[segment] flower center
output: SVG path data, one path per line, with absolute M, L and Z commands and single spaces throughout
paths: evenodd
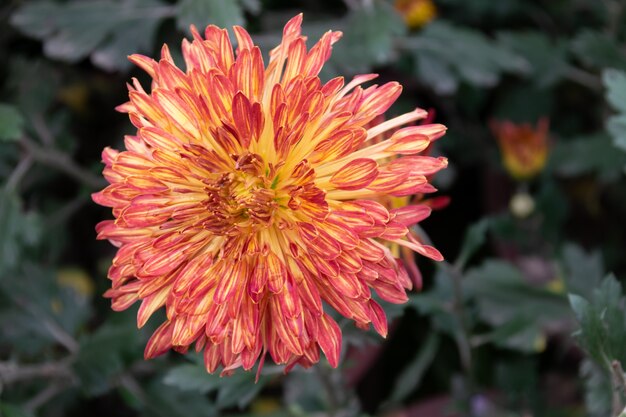
M 210 214 L 207 219 L 203 222 L 203 226 L 214 234 L 230 236 L 251 232 L 268 227 L 273 223 L 274 214 L 278 205 L 275 191 L 271 186 L 271 181 L 263 173 L 263 161 L 259 155 L 251 153 L 246 153 L 234 157 L 235 163 L 233 171 L 219 174 L 212 178 L 207 180 L 205 189 L 208 197 L 205 204 Z

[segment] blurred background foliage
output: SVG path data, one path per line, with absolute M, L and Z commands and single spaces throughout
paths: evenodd
M 0 6 L 0 187 L 0 415 L 10 417 L 43 416 L 135 416 L 192 417 L 225 415 L 320 416 L 473 416 L 478 417 L 621 416 L 626 405 L 626 314 L 621 281 L 626 275 L 626 47 L 625 2 L 620 0 L 178 0 L 4 0 Z M 155 56 L 165 41 L 180 58 L 180 41 L 191 25 L 245 25 L 265 52 L 278 43 L 284 22 L 299 11 L 305 14 L 305 32 L 313 39 L 330 28 L 344 32 L 322 77 L 377 71 L 383 81 L 399 80 L 405 89 L 392 114 L 418 106 L 431 110 L 436 120 L 450 127 L 435 152 L 449 157 L 452 166 L 434 180 L 441 193 L 451 202 L 425 222 L 427 234 L 448 260 L 436 265 L 419 259 L 425 287 L 404 306 L 387 306 L 392 329 L 386 341 L 344 323 L 343 363 L 335 370 L 323 362 L 309 372 L 297 369 L 284 376 L 280 368 L 266 365 L 257 385 L 252 374 L 240 372 L 229 378 L 207 375 L 198 357 L 171 354 L 146 363 L 141 355 L 151 327 L 136 331 L 134 310 L 114 314 L 101 296 L 109 284 L 105 274 L 115 248 L 95 240 L 94 225 L 111 214 L 91 202 L 89 194 L 103 186 L 99 153 L 104 146 L 122 147 L 123 134 L 132 133 L 130 122 L 112 109 L 125 100 L 125 84 L 133 75 L 146 82 L 146 76 L 130 66 L 125 56 L 137 52 Z

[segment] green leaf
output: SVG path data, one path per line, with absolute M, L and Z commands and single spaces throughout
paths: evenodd
M 22 204 L 18 196 L 13 192 L 0 186 L 0 278 L 5 273 L 20 264 L 26 250 L 37 245 L 41 236 L 41 222 L 39 216 L 34 213 L 23 213 L 21 206 Z
M 105 324 L 94 333 L 84 338 L 81 342 L 77 358 L 74 364 L 74 368 L 81 381 L 81 387 L 89 396 L 95 396 L 103 394 L 111 388 L 112 378 L 122 372 L 125 366 L 125 356 L 132 356 L 136 351 L 138 339 L 138 333 L 136 327 L 126 324 L 118 325 Z
M 560 184 L 551 178 L 543 178 L 535 200 L 537 213 L 540 213 L 543 218 L 541 231 L 546 241 L 559 242 L 562 240 L 562 236 L 563 226 L 568 218 L 568 212 L 570 208 L 568 196 L 566 196 Z
M 408 306 L 412 307 L 422 314 L 431 318 L 434 328 L 444 333 L 454 336 L 458 335 L 461 330 L 460 323 L 453 312 L 454 294 L 452 283 L 452 278 L 449 274 L 447 269 L 443 267 L 439 267 L 434 278 L 434 285 L 430 290 L 417 294 L 411 294 L 409 300 Z M 464 292 L 464 295 L 468 300 L 470 295 Z M 463 302 L 468 301 L 464 298 Z
M 147 417 L 211 417 L 217 415 L 217 411 L 212 403 L 202 394 L 195 392 L 182 390 L 165 384 L 158 380 L 154 380 L 145 390 L 147 396 L 146 409 L 141 415 Z
M 462 0 L 440 0 L 436 3 L 445 6 L 447 10 L 454 10 L 463 21 L 470 22 L 478 20 L 486 22 L 495 19 L 500 19 L 509 16 L 513 16 L 517 14 L 523 13 L 523 5 L 525 4 L 523 0 L 491 1 L 493 0 L 474 0 L 470 1 Z
M 127 67 L 126 62 L 120 67 L 121 57 L 130 52 L 137 52 L 149 46 L 158 22 L 171 13 L 171 8 L 158 0 L 133 0 L 121 2 L 117 0 L 95 0 L 90 2 L 74 1 L 63 4 L 47 1 L 25 4 L 12 15 L 11 24 L 27 35 L 44 41 L 44 53 L 49 57 L 72 63 L 78 62 L 95 52 L 92 59 L 96 65 L 108 70 Z
M 237 372 L 231 376 L 222 378 L 218 375 L 208 374 L 202 363 L 196 364 L 187 364 L 181 365 L 170 370 L 162 380 L 165 385 L 172 386 L 184 391 L 194 391 L 205 394 L 218 389 L 216 406 L 220 409 L 236 406 L 242 408 L 252 401 L 268 380 L 266 376 L 260 376 L 258 382 L 255 382 L 255 374 L 251 372 Z
M 254 15 L 256 15 L 260 13 L 262 9 L 262 5 L 260 0 L 239 0 L 241 4 L 241 7 L 246 11 Z
M 387 63 L 395 55 L 394 39 L 406 32 L 406 27 L 401 17 L 392 6 L 386 2 L 378 0 L 371 3 L 371 7 L 361 7 L 350 12 L 343 28 L 343 38 L 336 46 L 332 59 L 348 72 L 368 71 L 371 66 Z
M 555 144 L 550 155 L 549 167 L 558 174 L 567 177 L 572 177 L 590 174 L 598 174 L 604 179 L 611 180 L 621 175 L 622 168 L 626 163 L 626 155 L 620 152 L 615 152 L 615 146 L 607 135 L 601 133 L 599 134 L 579 137 L 566 141 L 560 141 Z M 619 133 L 626 135 L 626 130 Z
M 540 381 L 539 368 L 536 357 L 530 356 L 517 357 L 513 360 L 508 359 L 494 358 L 495 366 L 495 385 L 503 394 L 503 401 L 508 405 L 509 409 L 514 408 L 525 408 L 530 406 L 530 404 L 537 404 L 537 398 L 542 389 Z M 509 413 L 500 414 L 496 413 L 497 416 L 503 416 L 512 417 Z
M 161 20 L 155 18 L 151 19 L 147 18 L 134 21 L 130 20 L 119 22 L 114 32 L 109 35 L 104 43 L 100 44 L 96 50 L 91 55 L 91 61 L 98 67 L 108 71 L 123 70 L 129 68 L 131 64 L 127 57 L 132 54 L 142 51 L 149 51 Z M 154 4 L 156 7 L 159 3 L 153 2 L 153 0 L 141 0 L 136 3 L 141 3 L 147 5 Z
M 598 287 L 605 274 L 601 253 L 597 250 L 589 253 L 585 252 L 579 245 L 569 243 L 565 245 L 562 252 L 562 256 L 564 271 L 564 277 L 568 292 L 590 298 L 594 289 Z
M 461 248 L 460 253 L 456 261 L 459 269 L 463 270 L 466 263 L 485 242 L 488 228 L 490 223 L 488 218 L 485 218 L 470 226 L 465 234 L 465 236 Z
M 57 3 L 50 1 L 43 1 L 39 2 L 32 2 L 27 5 L 20 8 L 12 15 L 10 20 L 12 25 L 16 27 L 28 36 L 39 39 L 51 36 L 55 31 L 59 24 L 59 20 L 58 16 L 59 6 Z
M 612 39 L 608 35 L 586 29 L 574 38 L 571 45 L 571 49 L 579 60 L 588 66 L 595 68 L 602 68 L 609 67 L 626 69 L 626 55 L 620 50 L 620 46 Z
M 418 76 L 426 82 L 431 82 L 435 76 L 433 72 L 433 65 L 419 64 L 420 60 L 435 60 L 435 68 L 451 69 L 445 77 L 445 84 L 440 81 L 436 88 L 441 92 L 442 86 L 451 91 L 453 85 L 450 74 L 454 73 L 457 80 L 463 80 L 473 85 L 481 87 L 492 87 L 497 84 L 503 72 L 524 73 L 529 70 L 529 65 L 526 60 L 508 48 L 498 44 L 477 31 L 471 29 L 454 26 L 443 21 L 437 21 L 427 26 L 420 34 L 407 39 L 406 45 L 413 53 L 418 63 L 417 68 Z
M 575 314 L 576 318 L 580 321 L 582 321 L 588 313 L 590 304 L 588 301 L 581 296 L 574 294 L 569 294 L 568 297 L 571 307 Z
M 604 70 L 602 74 L 602 80 L 606 90 L 606 97 L 608 102 L 612 105 L 614 109 L 623 113 L 626 113 L 626 73 L 623 71 L 609 68 Z
M 566 73 L 568 64 L 566 59 L 567 47 L 566 42 L 553 42 L 543 33 L 534 31 L 530 32 L 502 32 L 498 34 L 498 41 L 526 59 L 530 65 L 530 70 L 528 75 L 531 79 L 538 87 L 543 88 L 551 86 L 563 77 Z
M 35 415 L 31 412 L 27 411 L 20 407 L 6 402 L 0 402 L 0 416 L 5 417 L 32 417 Z
M 499 260 L 489 260 L 480 266 L 469 270 L 462 281 L 463 293 L 473 298 L 476 308 L 476 312 L 481 321 L 493 327 L 492 331 L 471 337 L 471 344 L 480 345 L 489 342 L 499 346 L 524 352 L 533 352 L 542 351 L 545 347 L 545 329 L 558 325 L 571 314 L 564 297 L 553 293 L 545 288 L 531 285 L 517 268 L 510 264 Z
M 399 403 L 405 399 L 414 390 L 420 386 L 422 378 L 434 359 L 440 344 L 440 339 L 437 333 L 431 332 L 429 336 L 422 345 L 414 359 L 408 363 L 394 384 L 391 397 L 389 398 L 388 403 L 395 404 Z
M 183 364 L 169 370 L 163 378 L 163 383 L 166 385 L 173 386 L 181 390 L 188 391 L 196 391 L 205 394 L 218 388 L 222 381 L 220 378 L 214 375 L 208 374 L 204 367 L 197 364 Z
M 585 405 L 590 417 L 605 417 L 611 415 L 612 405 L 612 387 L 610 374 L 604 369 L 588 359 L 584 359 L 581 364 L 579 369 L 579 373 L 584 385 L 584 393 Z
M 621 113 L 607 119 L 606 128 L 613 138 L 613 144 L 623 151 L 626 151 L 626 72 L 614 69 L 605 69 L 602 75 L 603 82 L 606 89 L 606 98 L 613 108 Z M 621 164 L 626 166 L 626 163 Z
M 39 59 L 25 59 L 21 57 L 17 57 L 9 62 L 9 74 L 7 85 L 12 93 L 13 102 L 25 116 L 37 114 L 44 114 L 54 100 L 59 88 L 60 82 L 60 74 L 51 63 L 43 58 Z
M 570 304 L 580 325 L 580 329 L 576 334 L 579 343 L 588 353 L 591 358 L 608 372 L 612 372 L 611 361 L 616 360 L 626 364 L 626 317 L 625 304 L 626 300 L 623 296 L 621 284 L 610 274 L 604 279 L 599 287 L 594 290 L 590 300 L 578 295 L 570 294 Z
M 258 382 L 255 383 L 255 374 L 251 372 L 237 372 L 229 377 L 225 380 L 223 380 L 219 389 L 216 401 L 217 407 L 221 409 L 236 406 L 241 409 L 248 405 L 254 399 L 269 380 L 267 376 L 260 376 Z
M 0 103 L 0 141 L 17 141 L 21 136 L 23 131 L 24 119 L 18 110 L 13 106 L 8 104 Z
M 230 28 L 234 25 L 243 25 L 244 19 L 241 7 L 237 1 L 232 0 L 228 1 L 216 0 L 182 0 L 177 4 L 176 19 L 177 27 L 181 30 L 185 31 L 189 30 L 190 25 L 194 25 L 202 32 L 207 25 L 212 24 L 217 26 Z
M 492 331 L 488 333 L 478 335 L 472 338 L 473 345 L 481 345 L 487 343 L 492 343 L 497 346 L 504 348 L 511 349 L 526 353 L 536 353 L 544 350 L 546 343 L 546 337 L 542 329 L 530 318 L 526 316 L 519 316 L 498 326 Z
M 538 120 L 545 117 L 550 114 L 553 108 L 553 95 L 546 94 L 546 90 L 528 82 L 520 82 L 509 85 L 503 85 L 498 88 L 498 94 L 494 103 L 495 108 L 493 114 L 494 118 L 501 120 L 508 120 L 518 123 L 527 123 L 532 120 Z
M 557 321 L 569 316 L 569 310 L 565 298 L 551 292 L 547 289 L 530 285 L 519 270 L 509 263 L 497 260 L 489 260 L 479 267 L 469 270 L 463 282 L 464 291 L 475 297 L 479 310 L 480 317 L 486 322 L 494 326 L 499 326 L 511 320 L 529 319 L 540 326 Z
M 434 53 L 430 51 L 418 51 L 414 54 L 417 61 L 417 71 L 423 82 L 429 86 L 437 93 L 443 95 L 448 95 L 453 93 L 457 90 L 459 83 L 458 78 L 454 72 L 451 64 Z
M 626 151 L 626 113 L 618 116 L 613 116 L 608 118 L 606 126 L 608 131 L 613 138 L 613 145 L 623 151 Z
M 287 375 L 283 384 L 283 401 L 292 416 L 312 416 L 321 413 L 326 413 L 335 406 L 338 409 L 344 409 L 349 394 L 345 384 L 342 380 L 341 371 L 329 369 L 327 366 L 321 369 L 311 370 L 307 370 L 296 368 Z M 324 366 L 322 363 L 315 366 Z

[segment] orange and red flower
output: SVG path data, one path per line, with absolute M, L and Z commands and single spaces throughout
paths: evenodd
M 440 196 L 433 198 L 425 199 L 423 193 L 417 193 L 413 195 L 406 195 L 398 196 L 387 194 L 380 194 L 378 201 L 385 206 L 388 210 L 392 210 L 413 204 L 419 204 L 434 210 L 442 209 L 448 205 L 450 200 L 448 196 Z M 416 262 L 415 253 L 411 248 L 394 243 L 388 243 L 387 245 L 390 249 L 393 256 L 403 262 L 403 265 L 407 271 L 414 288 L 418 289 L 422 289 L 422 277 Z M 372 143 L 377 143 L 382 142 L 391 138 L 393 132 L 385 132 L 371 139 Z M 420 120 L 420 124 L 425 125 L 430 125 L 435 117 L 435 111 L 430 109 L 424 119 Z M 384 122 L 385 118 L 381 115 L 374 119 L 367 127 L 374 127 L 378 124 Z M 432 142 L 420 153 L 423 155 L 430 155 L 433 148 Z M 395 154 L 383 159 L 382 162 L 388 162 L 402 156 Z M 419 236 L 409 229 L 409 234 L 413 240 L 419 240 Z
M 299 15 L 286 23 L 281 44 L 271 51 L 267 67 L 248 33 L 242 27 L 234 27 L 238 47 L 234 54 L 227 31 L 210 25 L 202 36 L 192 27 L 193 41 L 182 41 L 185 70 L 177 68 L 165 44 L 159 62 L 137 54 L 129 59 L 153 77 L 151 92 L 145 91 L 136 79 L 129 88 L 130 101 L 120 106 L 137 128 L 137 135 L 125 137 L 126 151 L 103 150 L 104 174 L 110 185 L 92 197 L 99 204 L 112 207 L 115 220 L 102 221 L 97 227 L 98 239 L 107 239 L 119 248 L 108 274 L 113 286 L 106 293 L 114 310 L 123 310 L 139 300 L 138 326 L 142 327 L 154 312 L 165 305 L 166 318 L 147 344 L 145 355 L 149 359 L 172 349 L 184 352 L 194 343 L 197 351 L 202 350 L 209 373 L 221 366 L 226 374 L 239 367 L 250 369 L 268 353 L 277 364 L 309 366 L 320 359 L 320 348 L 334 367 L 338 364 L 342 332 L 326 310 L 331 307 L 364 329 L 371 323 L 383 337 L 388 330 L 384 311 L 373 298 L 372 289 L 384 300 L 398 304 L 408 300 L 404 289 L 412 287 L 406 271 L 384 244 L 388 241 L 440 261 L 440 252 L 410 236 L 408 227 L 428 217 L 431 208 L 423 204 L 387 209 L 379 202 L 382 196 L 398 197 L 435 191 L 426 178 L 448 165 L 446 159 L 417 155 L 445 132 L 445 126 L 433 124 L 400 128 L 382 143 L 371 139 L 426 116 L 421 108 L 371 127 L 369 123 L 388 109 L 401 93 L 401 86 L 394 82 L 364 88 L 360 85 L 375 78 L 374 74 L 357 76 L 345 86 L 341 76 L 322 84 L 317 75 L 341 34 L 329 31 L 307 52 Z
M 547 161 L 548 151 L 548 136 L 549 122 L 546 118 L 539 120 L 537 127 L 527 124 L 516 124 L 510 121 L 492 121 L 491 128 L 497 139 L 500 149 L 504 166 L 509 174 L 514 178 L 518 180 L 527 180 L 533 177 L 542 171 Z

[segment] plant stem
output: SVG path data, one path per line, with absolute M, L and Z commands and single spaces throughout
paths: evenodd
M 34 305 L 22 298 L 14 298 L 15 303 L 26 311 L 33 315 L 35 319 L 39 320 L 50 333 L 53 338 L 61 345 L 65 347 L 70 353 L 75 354 L 79 349 L 79 344 L 74 337 L 65 331 L 59 324 L 52 320 L 43 313 Z
M 66 389 L 68 385 L 67 383 L 56 382 L 49 385 L 45 388 L 39 392 L 24 404 L 24 408 L 26 412 L 32 413 L 56 396 L 62 393 Z
M 40 114 L 35 114 L 32 118 L 32 124 L 35 131 L 38 136 L 39 140 L 47 147 L 52 147 L 55 141 L 54 136 L 48 127 L 42 115 Z
M 327 368 L 320 366 L 313 367 L 319 379 L 327 394 L 329 410 L 328 411 L 331 417 L 336 415 L 339 410 L 340 404 L 340 400 L 338 396 L 338 392 L 337 387 L 335 387 L 331 378 L 329 374 L 329 370 Z
M 72 377 L 72 373 L 68 365 L 69 361 L 59 361 L 57 362 L 50 362 L 34 365 L 20 365 L 10 362 L 0 362 L 0 382 L 3 384 L 10 384 L 21 381 L 42 378 L 46 379 L 59 378 L 63 378 L 63 379 Z
M 610 362 L 612 372 L 613 402 L 613 411 L 612 416 L 620 416 L 624 407 L 624 400 L 626 393 L 626 379 L 621 364 L 618 360 L 614 360 Z
M 472 368 L 472 354 L 471 345 L 469 341 L 469 331 L 467 317 L 464 304 L 464 298 L 462 286 L 462 274 L 457 265 L 450 265 L 449 262 L 446 266 L 446 270 L 451 277 L 453 290 L 453 308 L 456 318 L 459 323 L 460 330 L 456 338 L 459 349 L 459 355 L 463 369 L 469 380 L 471 380 Z
M 61 224 L 67 220 L 75 213 L 88 201 L 89 201 L 89 197 L 83 194 L 79 194 L 60 209 L 50 215 L 46 224 L 47 228 L 51 228 L 60 224 Z
M 457 263 L 451 264 L 446 261 L 441 261 L 442 268 L 446 271 L 452 282 L 453 296 L 453 313 L 459 325 L 459 330 L 456 335 L 456 341 L 458 346 L 460 362 L 467 380 L 470 396 L 473 389 L 473 362 L 472 347 L 470 343 L 470 329 L 468 325 L 467 315 L 464 304 L 464 297 L 462 283 L 463 278 L 461 265 Z M 423 229 L 417 225 L 412 228 L 424 243 L 432 245 L 432 241 Z
M 48 166 L 56 169 L 66 174 L 87 186 L 93 189 L 100 189 L 107 185 L 106 181 L 102 178 L 91 173 L 78 165 L 66 154 L 55 149 L 42 147 L 28 137 L 24 137 L 20 140 L 22 144 L 32 157 L 36 161 Z
M 34 160 L 33 156 L 29 154 L 22 158 L 9 177 L 6 183 L 6 189 L 11 192 L 17 190 L 19 184 L 25 175 L 33 164 Z
M 565 75 L 569 80 L 579 84 L 593 91 L 598 92 L 602 92 L 603 88 L 602 83 L 598 76 L 594 74 L 573 66 L 568 66 Z

